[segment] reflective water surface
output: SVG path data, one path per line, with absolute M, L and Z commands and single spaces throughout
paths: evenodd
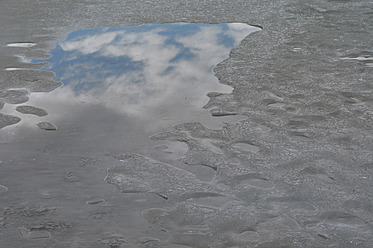
M 144 25 L 137 27 L 104 28 L 76 31 L 71 34 L 51 52 L 52 57 L 48 60 L 49 64 L 43 69 L 56 72 L 55 80 L 63 82 L 64 86 L 48 95 L 54 102 L 59 101 L 66 103 L 77 102 L 88 104 L 98 104 L 116 112 L 130 116 L 143 121 L 152 122 L 152 125 L 167 126 L 185 121 L 194 121 L 209 118 L 210 114 L 201 108 L 208 102 L 207 93 L 212 91 L 223 92 L 231 92 L 233 88 L 219 83 L 212 70 L 215 65 L 227 58 L 231 50 L 245 37 L 250 33 L 260 29 L 246 24 L 232 23 L 215 25 L 211 24 L 200 24 L 177 23 L 169 24 Z M 49 107 L 48 112 L 56 112 Z

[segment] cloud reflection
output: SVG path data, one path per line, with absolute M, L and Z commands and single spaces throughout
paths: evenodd
M 181 115 L 192 116 L 206 104 L 208 100 L 207 93 L 213 91 L 230 92 L 231 88 L 219 83 L 212 73 L 212 68 L 229 56 L 231 49 L 250 33 L 260 29 L 242 23 L 218 24 L 197 24 L 177 23 L 175 24 L 164 24 L 146 25 L 135 27 L 105 28 L 77 31 L 70 34 L 68 38 L 51 51 L 52 56 L 49 64 L 43 69 L 53 71 L 57 74 L 55 79 L 63 82 L 64 86 L 54 92 L 53 97 L 70 101 L 90 103 L 94 104 L 98 103 L 121 113 L 138 117 L 149 115 L 153 118 L 160 114 L 165 118 L 177 118 Z

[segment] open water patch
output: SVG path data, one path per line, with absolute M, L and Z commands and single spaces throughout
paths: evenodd
M 66 40 L 60 43 L 50 53 L 52 57 L 46 60 L 49 64 L 42 69 L 56 73 L 54 80 L 63 82 L 64 86 L 57 90 L 55 94 L 49 94 L 55 102 L 97 104 L 125 115 L 144 121 L 152 120 L 155 126 L 158 122 L 175 124 L 193 120 L 200 120 L 207 110 L 202 108 L 209 100 L 207 93 L 214 91 L 230 93 L 233 88 L 219 83 L 212 70 L 214 66 L 226 59 L 233 48 L 237 46 L 249 34 L 260 29 L 260 28 L 241 23 L 212 24 L 196 23 L 168 23 L 137 26 L 102 28 L 75 31 L 69 34 Z M 39 59 L 32 62 L 41 62 Z M 50 113 L 54 111 L 47 109 Z
M 248 34 L 260 30 L 260 28 L 241 23 L 210 24 L 200 23 L 166 23 L 135 26 L 100 28 L 74 31 L 68 35 L 67 39 L 57 44 L 55 49 L 50 51 L 51 57 L 46 60 L 30 60 L 26 62 L 35 63 L 48 63 L 41 71 L 29 70 L 24 68 L 10 67 L 5 69 L 10 73 L 19 73 L 26 76 L 25 83 L 14 89 L 5 89 L 0 92 L 0 100 L 7 104 L 18 104 L 30 101 L 30 105 L 49 113 L 56 123 L 65 115 L 61 111 L 61 106 L 71 111 L 70 117 L 77 106 L 84 108 L 91 106 L 102 106 L 111 111 L 144 123 L 150 122 L 152 131 L 190 121 L 208 122 L 212 125 L 217 121 L 211 121 L 213 116 L 222 116 L 216 114 L 213 109 L 203 108 L 209 101 L 208 92 L 215 92 L 231 93 L 232 87 L 220 83 L 213 73 L 213 67 L 227 58 L 233 48 L 237 46 Z M 41 94 L 32 98 L 28 93 L 35 90 L 33 84 L 43 84 L 51 85 L 53 91 L 46 94 Z M 29 42 L 8 43 L 6 47 L 30 48 L 37 44 Z M 48 73 L 54 76 L 53 80 L 34 78 L 30 78 L 34 72 L 43 73 Z M 25 119 L 21 123 L 30 121 Z M 63 84 L 61 88 L 55 89 Z

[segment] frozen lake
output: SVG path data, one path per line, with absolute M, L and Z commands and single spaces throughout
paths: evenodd
M 0 246 L 11 247 L 324 247 L 371 247 L 373 240 L 372 226 L 373 220 L 372 170 L 373 166 L 372 5 L 370 1 L 255 1 L 153 1 L 113 1 L 104 3 L 93 1 L 32 1 L 2 1 L 0 8 L 0 59 Z M 245 23 L 260 25 L 262 29 Z

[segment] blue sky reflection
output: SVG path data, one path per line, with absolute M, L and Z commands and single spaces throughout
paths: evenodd
M 55 97 L 62 96 L 70 100 L 88 103 L 98 103 L 126 114 L 141 116 L 150 113 L 159 113 L 159 108 L 170 118 L 177 118 L 181 111 L 187 115 L 192 116 L 197 109 L 201 109 L 208 100 L 207 93 L 212 91 L 225 92 L 231 92 L 231 88 L 219 83 L 212 71 L 213 67 L 228 57 L 231 50 L 245 37 L 250 33 L 260 29 L 242 23 L 218 24 L 205 24 L 176 23 L 172 24 L 164 24 L 144 25 L 136 27 L 100 28 L 73 32 L 51 52 L 52 57 L 48 60 L 49 64 L 44 69 L 56 72 L 55 79 L 63 82 L 64 86 L 56 91 Z

